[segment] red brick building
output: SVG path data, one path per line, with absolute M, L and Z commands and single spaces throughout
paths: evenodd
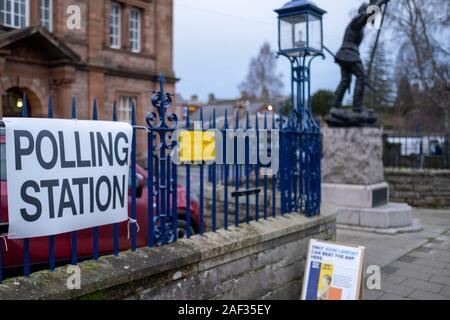
M 149 102 L 152 91 L 158 88 L 157 78 L 160 72 L 164 72 L 168 82 L 168 90 L 174 93 L 173 53 L 173 0 L 0 0 L 0 101 L 0 116 L 20 116 L 21 97 L 24 92 L 27 94 L 30 112 L 33 117 L 45 117 L 47 113 L 48 96 L 53 96 L 55 117 L 70 118 L 72 96 L 76 97 L 78 117 L 86 120 L 92 113 L 92 104 L 95 96 L 98 102 L 100 119 L 111 119 L 113 102 L 117 101 L 120 120 L 126 121 L 130 120 L 131 101 L 136 100 L 138 122 L 143 124 L 145 115 L 149 108 Z

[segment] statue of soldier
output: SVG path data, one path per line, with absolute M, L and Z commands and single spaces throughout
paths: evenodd
M 369 126 L 375 124 L 377 121 L 373 111 L 363 107 L 363 101 L 366 83 L 366 77 L 363 63 L 360 56 L 359 47 L 363 40 L 365 27 L 373 13 L 368 13 L 369 4 L 365 3 L 359 8 L 358 14 L 350 23 L 346 30 L 342 46 L 335 57 L 336 63 L 340 66 L 341 70 L 342 79 L 335 93 L 330 112 L 326 119 L 327 123 L 331 126 L 341 126 L 345 127 L 356 126 Z M 353 75 L 357 78 L 355 86 L 352 112 L 347 112 L 342 109 L 342 102 L 346 92 L 349 89 Z M 381 6 L 388 3 L 391 0 L 371 0 L 369 5 Z

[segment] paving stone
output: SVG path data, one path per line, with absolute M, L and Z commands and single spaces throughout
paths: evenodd
M 438 260 L 433 260 L 427 259 L 419 258 L 412 263 L 425 266 L 429 266 L 441 268 L 445 268 L 447 264 L 446 262 L 436 261 Z
M 411 294 L 407 297 L 414 299 L 421 300 L 447 300 L 448 298 L 442 295 L 436 294 L 428 291 L 420 290 L 416 290 Z
M 400 269 L 397 267 L 390 266 L 386 266 L 382 268 L 381 269 L 381 274 L 385 276 L 387 276 L 394 273 Z
M 417 248 L 415 251 L 421 252 L 428 253 L 434 250 L 432 248 L 420 247 L 421 248 Z
M 364 300 L 377 300 L 382 296 L 386 293 L 385 292 L 377 290 L 365 290 L 363 294 Z
M 392 275 L 404 276 L 415 279 L 427 281 L 432 278 L 435 274 L 436 273 L 429 271 L 424 270 L 426 269 L 418 270 L 408 270 L 400 269 L 395 273 Z
M 450 242 L 450 236 L 444 235 L 443 235 L 436 237 L 435 240 L 438 240 L 446 242 Z
M 403 281 L 401 285 L 407 287 L 423 290 L 435 293 L 439 293 L 443 288 L 443 285 L 438 284 L 416 279 L 410 278 L 408 278 L 404 281 Z
M 446 243 L 446 241 L 442 240 L 440 240 L 436 238 L 436 239 L 431 240 L 430 243 L 435 244 L 441 245 Z
M 450 256 L 439 255 L 437 258 L 438 261 L 448 263 L 446 264 L 450 263 Z
M 410 263 L 411 263 L 419 259 L 418 257 L 410 256 L 411 255 L 407 255 L 397 260 L 400 261 Z
M 407 277 L 408 276 L 397 273 L 393 273 L 395 274 L 391 274 L 385 277 L 382 276 L 382 283 L 399 284 L 407 278 Z
M 436 249 L 440 249 L 440 250 L 449 248 L 449 245 L 447 244 L 437 244 L 429 242 L 430 243 L 425 244 L 424 246 L 428 247 L 426 248 Z
M 412 252 L 407 255 L 419 258 L 432 259 L 438 258 L 440 256 L 434 251 L 425 252 L 416 250 Z
M 450 298 L 450 286 L 446 286 L 441 292 L 440 294 Z
M 431 273 L 442 276 L 450 277 L 450 270 L 448 269 L 442 269 L 434 267 L 427 267 L 420 272 L 422 272 Z
M 400 261 L 394 261 L 390 266 L 396 267 L 402 270 L 420 270 L 424 268 L 424 265 L 413 263 L 408 263 Z
M 430 283 L 431 282 L 437 283 L 443 285 L 450 286 L 450 277 L 443 276 L 439 275 L 435 275 L 430 279 Z
M 387 293 L 383 295 L 378 299 L 376 299 L 382 301 L 385 300 L 412 300 L 409 298 L 400 296 L 392 294 Z
M 409 287 L 408 287 L 401 285 L 385 283 L 381 285 L 381 290 L 387 293 L 393 294 L 405 297 L 412 293 L 416 289 Z
M 436 255 L 443 257 L 441 256 L 450 257 L 450 251 L 444 248 L 440 248 L 442 249 L 436 249 L 431 252 L 436 254 L 438 254 Z

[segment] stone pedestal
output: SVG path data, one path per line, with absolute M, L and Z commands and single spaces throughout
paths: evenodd
M 389 203 L 389 185 L 384 182 L 379 184 L 365 185 L 337 184 L 322 183 L 322 196 L 327 202 L 338 206 L 360 208 L 372 208 L 385 205 Z
M 383 132 L 381 128 L 326 128 L 322 129 L 323 139 L 322 182 L 333 184 L 366 185 L 372 185 L 384 182 L 384 170 L 382 158 L 383 149 L 382 138 Z
M 393 233 L 405 231 L 414 231 L 418 228 L 413 227 L 411 212 L 411 207 L 406 204 L 390 203 L 389 198 L 389 186 L 384 179 L 384 169 L 382 160 L 383 146 L 382 141 L 383 129 L 375 127 L 368 128 L 326 128 L 322 129 L 323 137 L 322 185 L 322 199 L 325 204 L 335 206 L 337 213 L 337 223 L 344 227 L 359 228 L 370 231 Z

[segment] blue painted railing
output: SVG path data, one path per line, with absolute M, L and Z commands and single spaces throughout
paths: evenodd
M 285 124 L 287 120 L 280 115 L 264 114 L 261 120 L 258 114 L 253 122 L 248 112 L 241 120 L 238 113 L 232 120 L 227 111 L 219 123 L 215 109 L 208 124 L 204 120 L 203 110 L 200 114 L 201 130 L 216 129 L 222 133 L 224 159 L 226 159 L 227 141 L 225 137 L 228 129 L 256 129 L 257 137 L 256 153 L 259 160 L 260 129 L 280 131 L 280 152 L 284 153 L 280 158 L 280 174 L 269 176 L 260 172 L 270 166 L 259 164 L 250 164 L 250 149 L 256 147 L 251 145 L 248 137 L 245 141 L 245 161 L 243 165 L 207 163 L 174 165 L 171 153 L 176 145 L 170 138 L 179 125 L 177 116 L 171 112 L 172 102 L 172 95 L 165 92 L 165 80 L 161 75 L 159 91 L 154 92 L 151 101 L 151 110 L 146 117 L 146 126 L 137 125 L 137 107 L 133 100 L 131 111 L 131 123 L 133 127 L 133 137 L 131 157 L 131 190 L 130 219 L 126 224 L 131 232 L 127 248 L 135 251 L 143 243 L 138 241 L 137 200 L 137 134 L 139 130 L 146 134 L 147 149 L 145 162 L 148 169 L 148 178 L 146 182 L 147 194 L 142 195 L 148 202 L 146 217 L 148 225 L 145 244 L 149 247 L 164 245 L 176 241 L 180 235 L 190 238 L 194 233 L 202 235 L 206 232 L 215 232 L 220 228 L 227 230 L 230 224 L 230 215 L 235 226 L 255 220 L 274 218 L 292 212 L 303 212 L 309 217 L 320 213 L 320 131 L 303 133 L 293 132 Z M 78 241 L 81 231 L 70 233 L 70 255 L 66 262 L 76 265 L 80 259 L 90 258 L 97 260 L 103 254 L 114 254 L 116 257 L 123 248 L 120 236 L 120 223 L 112 226 L 111 252 L 102 252 L 99 247 L 99 227 L 92 229 L 92 257 L 78 257 Z M 54 271 L 57 264 L 56 253 L 59 239 L 62 235 L 48 237 L 48 269 Z M 35 239 L 23 239 L 23 276 L 30 276 L 32 266 L 30 246 Z M 7 253 L 0 238 L 0 284 L 4 276 L 4 258 Z M 96 99 L 93 100 L 92 119 L 97 121 L 100 117 Z M 54 118 L 53 102 L 50 96 L 48 103 L 48 118 Z M 72 119 L 77 119 L 77 102 L 72 98 Z M 27 99 L 24 95 L 22 117 L 28 116 Z M 192 119 L 188 113 L 184 128 L 191 130 Z M 114 101 L 112 121 L 118 121 L 117 106 Z M 237 138 L 235 138 L 235 161 L 237 156 Z M 210 196 L 207 200 L 206 188 L 208 184 Z M 217 196 L 219 188 L 222 195 L 219 202 Z M 198 185 L 193 177 L 198 172 Z M 185 199 L 178 199 L 179 194 L 184 195 Z M 2 218 L 0 197 L 0 224 Z M 234 120 L 234 126 L 229 124 Z M 186 205 L 180 208 L 182 202 Z M 278 150 L 271 150 L 272 154 Z

